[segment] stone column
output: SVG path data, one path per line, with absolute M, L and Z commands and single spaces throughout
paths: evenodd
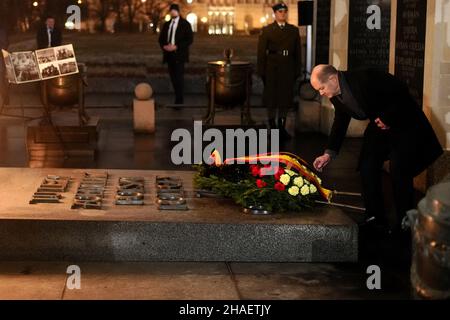
M 343 71 L 347 70 L 348 58 L 348 37 L 349 15 L 349 0 L 336 0 L 331 2 L 331 14 L 330 37 L 330 55 L 329 59 L 330 63 L 339 70 Z M 325 134 L 329 134 L 334 117 L 334 108 L 328 98 L 322 98 L 322 104 L 320 112 L 320 131 Z M 352 137 L 361 137 L 367 124 L 367 121 L 359 121 L 352 118 L 347 132 L 347 136 Z
M 424 87 L 423 107 L 425 113 L 430 120 L 433 127 L 446 153 L 428 170 L 427 181 L 427 186 L 437 183 L 450 173 L 450 0 L 427 1 L 427 20 L 425 50 Z

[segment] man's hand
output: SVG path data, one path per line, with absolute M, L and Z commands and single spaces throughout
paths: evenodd
M 375 121 L 376 125 L 381 129 L 384 130 L 388 130 L 390 127 L 383 123 L 381 119 L 380 118 L 376 118 Z
M 328 154 L 326 153 L 321 156 L 317 157 L 313 163 L 314 168 L 318 171 L 322 173 L 322 169 L 331 161 L 331 156 Z
M 177 46 L 172 44 L 168 44 L 164 46 L 163 45 L 163 49 L 166 51 L 171 52 L 176 50 L 177 48 Z

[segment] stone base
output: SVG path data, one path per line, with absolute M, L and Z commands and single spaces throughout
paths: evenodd
M 434 185 L 446 179 L 450 179 L 450 150 L 445 150 L 443 155 L 436 160 L 433 164 L 427 171 L 427 187 Z
M 82 175 L 86 170 L 76 169 L 36 169 L 2 168 L 0 172 L 1 180 L 9 182 L 0 184 L 0 240 L 0 260 L 59 260 L 82 261 L 225 261 L 288 262 L 323 262 L 356 261 L 358 249 L 358 226 L 339 209 L 330 207 L 319 207 L 299 213 L 292 213 L 261 216 L 244 214 L 241 208 L 227 199 L 195 197 L 192 184 L 193 172 L 173 171 L 150 171 L 108 170 L 109 178 L 102 210 L 69 209 Z M 166 176 L 179 176 L 183 181 L 189 211 L 159 211 L 155 203 L 155 179 L 157 175 Z M 114 204 L 114 196 L 119 176 L 141 176 L 145 178 L 146 191 L 143 206 L 118 206 Z M 44 177 L 49 174 L 73 177 L 59 204 L 28 204 L 31 197 Z M 104 173 L 106 170 L 87 170 L 92 173 Z
M 155 103 L 154 99 L 146 100 L 140 100 L 134 99 L 133 106 L 133 117 L 134 131 L 140 133 L 155 133 Z
M 97 147 L 97 137 L 98 139 L 97 128 L 98 118 L 92 118 L 88 125 L 82 127 L 78 126 L 59 126 L 54 127 L 46 125 L 38 126 L 32 126 L 27 128 L 27 148 L 29 164 L 30 167 L 41 167 L 62 165 L 66 158 L 81 158 L 89 160 L 94 160 Z

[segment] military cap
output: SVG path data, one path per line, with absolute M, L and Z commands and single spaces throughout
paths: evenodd
M 174 3 L 175 4 L 171 4 L 169 10 L 169 11 L 174 10 L 175 10 L 179 12 L 180 12 L 180 10 L 179 5 Z
M 288 8 L 286 4 L 282 2 L 275 4 L 272 8 L 274 12 L 278 11 L 279 10 L 288 10 Z

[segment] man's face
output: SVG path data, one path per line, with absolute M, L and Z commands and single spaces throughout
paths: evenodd
M 55 25 L 55 19 L 53 18 L 49 18 L 46 20 L 46 24 L 47 28 L 53 29 Z
M 174 10 L 170 10 L 170 14 L 171 18 L 175 18 L 179 16 L 179 12 L 178 11 L 173 9 Z
M 317 76 L 312 76 L 311 79 L 311 84 L 313 88 L 319 92 L 321 96 L 326 96 L 327 98 L 331 98 L 339 94 L 340 92 L 339 83 L 337 75 L 331 75 L 325 82 L 321 82 Z
M 287 19 L 288 13 L 289 12 L 285 9 L 281 9 L 276 11 L 275 12 L 275 20 L 279 23 L 285 23 Z

